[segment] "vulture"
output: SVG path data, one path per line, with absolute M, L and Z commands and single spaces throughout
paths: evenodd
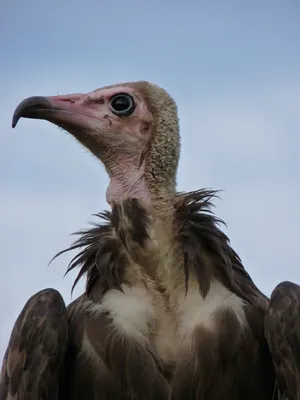
M 21 117 L 47 120 L 71 134 L 103 164 L 110 179 L 106 194 L 109 210 L 97 214 L 97 221 L 91 228 L 77 233 L 77 240 L 65 251 L 78 249 L 78 253 L 71 261 L 67 271 L 79 268 L 74 285 L 84 276 L 86 280 L 85 292 L 66 307 L 60 293 L 53 289 L 42 290 L 30 298 L 15 322 L 4 357 L 1 371 L 0 400 L 107 400 L 274 400 L 282 393 L 282 399 L 299 399 L 299 383 L 295 377 L 299 372 L 299 319 L 299 287 L 287 286 L 278 287 L 270 301 L 255 285 L 219 224 L 224 223 L 212 211 L 213 202 L 218 192 L 207 188 L 184 193 L 176 191 L 176 180 L 180 149 L 179 121 L 176 102 L 162 87 L 143 81 L 107 86 L 89 93 L 27 98 L 18 105 L 13 116 L 12 127 Z M 295 364 L 283 362 L 285 356 Z M 297 350 L 293 355 L 290 345 Z

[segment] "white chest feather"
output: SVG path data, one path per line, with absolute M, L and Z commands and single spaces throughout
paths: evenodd
M 133 287 L 122 285 L 123 292 L 113 289 L 106 293 L 104 296 L 101 304 L 94 304 L 89 308 L 96 313 L 108 312 L 116 329 L 120 331 L 120 334 L 124 334 L 134 339 L 142 341 L 147 339 L 150 327 L 154 324 L 156 316 L 153 300 L 145 288 L 141 286 Z
M 196 289 L 189 290 L 186 297 L 184 293 L 180 295 L 177 310 L 179 321 L 179 335 L 183 338 L 192 333 L 197 326 L 202 326 L 210 330 L 214 331 L 214 323 L 215 319 L 222 310 L 230 310 L 235 315 L 242 326 L 245 326 L 246 322 L 243 308 L 244 304 L 243 300 L 238 297 L 233 293 L 229 291 L 226 287 L 217 281 L 212 281 L 207 296 L 203 299 L 199 292 L 198 288 Z
M 106 312 L 110 314 L 114 326 L 120 333 L 140 342 L 142 344 L 153 340 L 153 344 L 161 358 L 166 362 L 174 360 L 183 343 L 190 338 L 197 327 L 202 326 L 210 330 L 214 331 L 214 321 L 218 314 L 224 310 L 229 310 L 235 314 L 242 327 L 245 326 L 246 322 L 243 307 L 243 301 L 227 289 L 220 283 L 215 281 L 211 283 L 211 287 L 206 297 L 203 299 L 198 288 L 190 288 L 186 296 L 184 292 L 178 293 L 176 305 L 174 304 L 170 313 L 160 307 L 154 297 L 143 286 L 133 287 L 122 286 L 124 293 L 114 289 L 104 295 L 101 305 L 94 304 L 89 307 L 95 314 Z

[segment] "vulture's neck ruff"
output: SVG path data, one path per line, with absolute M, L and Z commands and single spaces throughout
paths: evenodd
M 61 96 L 41 97 L 31 97 L 23 101 L 17 108 L 13 117 L 13 128 L 21 117 L 44 119 L 49 121 L 68 131 L 97 157 L 102 161 L 110 178 L 110 184 L 107 190 L 106 197 L 109 204 L 118 203 L 128 199 L 139 199 L 145 207 L 152 207 L 159 203 L 159 207 L 175 195 L 176 175 L 180 148 L 179 129 L 176 104 L 166 91 L 148 82 L 136 82 L 106 87 L 87 94 L 73 94 Z

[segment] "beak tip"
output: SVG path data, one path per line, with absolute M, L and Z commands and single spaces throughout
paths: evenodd
M 19 120 L 19 117 L 15 115 L 14 115 L 12 119 L 12 124 L 11 125 L 13 129 L 15 128 Z
M 43 115 L 41 115 L 41 111 L 47 110 L 51 109 L 51 103 L 46 97 L 38 96 L 34 96 L 25 99 L 18 105 L 14 112 L 12 119 L 12 128 L 15 128 L 20 118 L 24 117 L 25 118 L 43 119 Z

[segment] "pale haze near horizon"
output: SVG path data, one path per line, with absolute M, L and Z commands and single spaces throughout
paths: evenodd
M 191 1 L 142 2 L 134 1 L 121 2 L 73 1 L 43 3 L 35 0 L 5 3 L 1 6 L 0 27 L 1 60 L 0 65 L 0 219 L 2 228 L 0 234 L 1 265 L 0 270 L 0 300 L 1 304 L 0 357 L 1 361 L 14 322 L 28 298 L 39 290 L 48 287 L 59 289 L 68 304 L 71 300 L 71 287 L 77 271 L 63 277 L 72 254 L 63 255 L 47 267 L 52 256 L 72 243 L 71 233 L 87 227 L 92 214 L 107 208 L 105 193 L 108 182 L 103 166 L 76 142 L 70 135 L 45 121 L 21 120 L 14 131 L 11 127 L 11 118 L 16 105 L 26 97 L 34 95 L 52 95 L 88 91 L 110 84 L 135 80 L 149 80 L 167 89 L 178 103 L 182 138 L 182 150 L 178 175 L 178 189 L 187 191 L 205 187 L 223 190 L 214 210 L 227 224 L 226 232 L 255 283 L 267 296 L 282 279 L 300 282 L 298 253 L 300 213 L 300 162 L 299 158 L 300 136 L 300 4 L 296 1 Z M 85 288 L 82 280 L 72 296 L 76 298 Z

